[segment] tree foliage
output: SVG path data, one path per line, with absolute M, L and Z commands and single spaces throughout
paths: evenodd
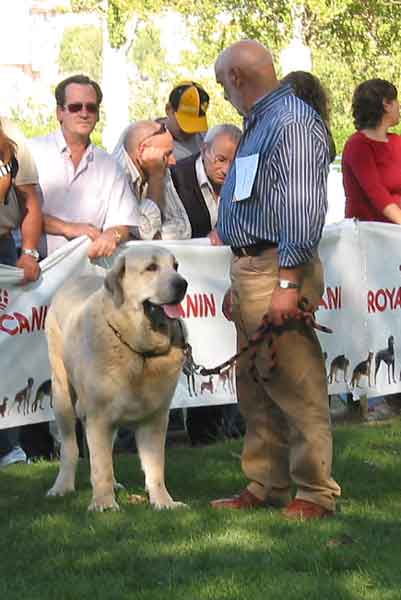
M 72 0 L 71 4 L 73 12 L 86 12 L 97 11 L 104 15 L 107 21 L 110 43 L 113 48 L 119 48 L 125 45 L 127 41 L 127 25 L 133 15 L 140 19 L 145 19 L 151 15 L 161 11 L 166 3 L 161 0 L 104 0 L 100 2 L 97 0 Z
M 401 60 L 401 37 L 398 32 L 401 19 L 401 0 L 201 0 L 94 0 L 70 0 L 74 11 L 100 11 L 107 19 L 110 42 L 115 49 L 126 45 L 127 22 L 135 15 L 137 25 L 134 49 L 129 55 L 129 60 L 136 63 L 140 78 L 133 83 L 133 99 L 131 114 L 134 119 L 160 115 L 170 88 L 179 79 L 195 78 L 202 83 L 211 95 L 210 123 L 232 120 L 238 122 L 238 118 L 228 103 L 224 102 L 220 91 L 214 82 L 213 65 L 215 58 L 222 49 L 236 40 L 247 37 L 257 39 L 272 49 L 276 56 L 289 42 L 293 34 L 296 14 L 301 19 L 304 42 L 312 51 L 314 72 L 328 89 L 332 102 L 332 128 L 339 148 L 353 129 L 350 108 L 352 93 L 356 84 L 367 78 L 381 77 L 399 84 L 399 64 Z M 182 52 L 181 65 L 169 65 L 162 49 L 159 34 L 153 20 L 153 15 L 172 8 L 184 15 L 195 47 Z M 76 60 L 73 54 L 69 62 Z
M 177 6 L 186 16 L 194 34 L 193 39 L 199 50 L 197 64 L 206 57 L 211 64 L 219 51 L 233 41 L 243 38 L 257 39 L 271 48 L 277 57 L 280 50 L 287 45 L 293 34 L 296 13 L 300 17 L 304 42 L 312 51 L 314 72 L 328 89 L 332 100 L 332 124 L 337 143 L 341 149 L 344 140 L 353 130 L 350 108 L 352 93 L 356 84 L 367 78 L 380 77 L 391 80 L 397 85 L 399 81 L 399 63 L 401 59 L 401 37 L 398 32 L 401 19 L 401 0 L 269 0 L 203 0 L 201 4 L 194 0 L 178 0 Z
M 86 26 L 84 27 L 71 27 L 65 30 L 60 47 L 59 58 L 59 67 L 62 74 L 70 74 L 79 72 L 83 72 L 96 80 L 100 80 L 101 76 L 102 52 L 102 33 L 99 28 L 92 26 Z

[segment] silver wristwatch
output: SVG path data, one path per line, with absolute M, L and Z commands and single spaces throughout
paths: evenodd
M 300 289 L 300 285 L 297 283 L 295 283 L 285 279 L 280 279 L 278 283 L 279 288 L 284 289 Z
M 36 249 L 25 248 L 21 250 L 21 254 L 31 256 L 34 260 L 38 262 L 40 257 L 39 253 L 37 249 Z

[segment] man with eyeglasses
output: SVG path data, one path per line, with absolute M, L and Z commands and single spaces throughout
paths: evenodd
M 100 86 L 94 81 L 83 75 L 74 75 L 64 80 L 56 86 L 55 94 L 57 105 L 57 117 L 61 129 L 46 136 L 31 140 L 31 148 L 37 165 L 43 200 L 44 228 L 46 235 L 46 248 L 41 250 L 43 254 L 50 254 L 70 240 L 87 234 L 92 241 L 88 254 L 91 258 L 112 255 L 119 243 L 129 238 L 129 227 L 138 225 L 139 215 L 135 202 L 130 193 L 125 176 L 114 158 L 90 142 L 90 137 L 99 119 L 99 112 L 102 96 Z
M 241 135 L 241 130 L 233 124 L 223 124 L 210 129 L 206 134 L 200 152 L 178 162 L 171 170 L 171 175 L 175 190 L 184 206 L 190 222 L 192 232 L 191 237 L 195 238 L 204 237 L 210 234 L 216 225 L 218 212 L 218 207 L 221 189 L 234 157 Z

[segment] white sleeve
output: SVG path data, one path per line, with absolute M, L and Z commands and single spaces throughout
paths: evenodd
M 115 162 L 115 175 L 110 188 L 110 196 L 105 221 L 103 227 L 103 231 L 112 227 L 121 226 L 138 227 L 140 220 L 140 214 L 137 199 L 132 193 L 130 189 L 125 175 L 121 168 Z
M 140 213 L 139 231 L 141 239 L 148 240 L 152 240 L 156 234 L 161 232 L 162 226 L 162 222 L 161 213 L 159 208 L 154 201 L 149 198 L 144 198 L 140 203 L 139 209 Z
M 21 130 L 13 123 L 7 119 L 2 118 L 1 120 L 4 133 L 17 145 L 16 153 L 16 157 L 18 161 L 18 171 L 15 180 L 16 185 L 25 185 L 32 184 L 36 185 L 38 182 L 38 174 L 34 160 L 26 139 Z
M 175 189 L 170 172 L 168 169 L 165 179 L 165 197 L 166 205 L 165 214 L 162 227 L 162 239 L 190 239 L 192 236 L 192 231 L 190 222 L 186 211 Z

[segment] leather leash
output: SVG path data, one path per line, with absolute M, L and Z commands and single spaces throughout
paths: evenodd
M 249 351 L 250 353 L 250 371 L 253 378 L 256 382 L 258 380 L 257 371 L 255 362 L 258 348 L 263 341 L 267 341 L 271 348 L 273 344 L 273 340 L 272 333 L 282 331 L 282 326 L 274 326 L 267 313 L 262 318 L 261 323 L 255 332 L 250 338 L 248 344 L 230 358 L 217 366 L 209 369 L 203 368 L 199 372 L 201 376 L 213 375 L 217 375 L 233 365 L 239 357 Z M 315 319 L 314 313 L 306 310 L 306 306 L 308 306 L 308 299 L 302 298 L 299 306 L 300 310 L 300 320 L 304 321 L 311 327 L 316 330 L 326 333 L 333 333 L 332 329 L 318 323 Z M 274 351 L 272 357 L 273 364 L 271 368 L 274 368 Z

